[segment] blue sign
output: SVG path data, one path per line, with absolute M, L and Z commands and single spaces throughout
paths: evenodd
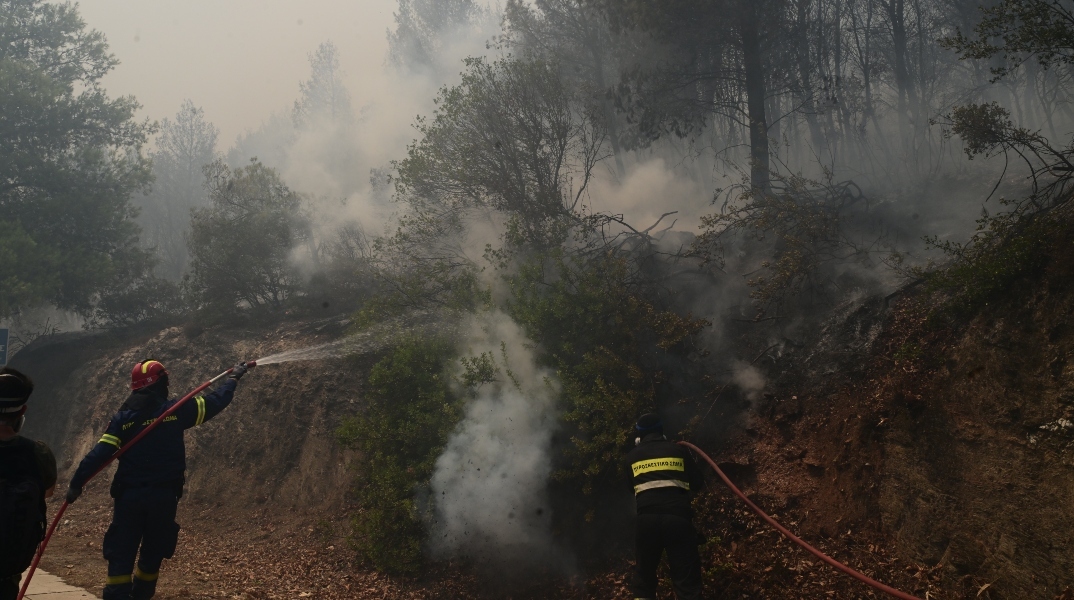
M 7 363 L 9 330 L 6 328 L 0 328 L 0 366 L 5 366 Z

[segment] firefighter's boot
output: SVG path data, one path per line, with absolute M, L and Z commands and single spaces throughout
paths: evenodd
M 145 572 L 139 568 L 136 568 L 133 577 L 133 587 L 130 596 L 131 600 L 149 600 L 154 596 L 158 577 L 158 572 L 149 573 Z
M 107 585 L 103 588 L 102 596 L 102 600 L 132 600 L 132 579 L 130 575 L 121 575 L 119 576 L 108 576 Z

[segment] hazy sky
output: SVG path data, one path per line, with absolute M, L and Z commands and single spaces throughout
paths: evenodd
M 340 49 L 342 70 L 356 106 L 362 105 L 363 82 L 377 81 L 376 73 L 383 68 L 387 29 L 392 26 L 396 0 L 84 0 L 79 3 L 81 14 L 89 27 L 103 32 L 120 64 L 103 82 L 112 96 L 133 94 L 143 106 L 143 115 L 155 120 L 174 115 L 184 98 L 191 98 L 221 130 L 220 147 L 225 150 L 243 130 L 256 128 L 271 112 L 289 107 L 298 96 L 298 83 L 308 77 L 308 55 L 323 41 L 331 39 Z

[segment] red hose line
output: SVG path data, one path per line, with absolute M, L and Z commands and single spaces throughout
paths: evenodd
M 917 597 L 900 591 L 879 582 L 839 562 L 823 553 L 792 533 L 768 515 L 741 492 L 706 453 L 696 446 L 688 442 L 679 440 L 679 444 L 692 450 L 707 462 L 732 492 L 736 496 L 746 504 L 761 518 L 776 529 L 786 537 L 834 568 L 868 585 L 893 597 L 905 600 L 922 600 Z
M 229 369 L 201 385 L 182 398 L 158 417 L 154 421 L 114 454 L 84 482 L 84 485 L 109 466 L 113 461 L 117 459 L 146 435 L 193 397 L 227 375 L 231 373 L 233 369 Z M 55 516 L 44 538 L 40 544 L 16 600 L 23 600 L 33 575 L 47 546 L 63 515 L 69 505 L 66 499 Z

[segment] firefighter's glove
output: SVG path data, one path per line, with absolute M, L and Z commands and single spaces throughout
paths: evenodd
M 245 363 L 238 363 L 232 370 L 229 376 L 230 379 L 239 380 L 242 376 L 246 374 L 249 369 Z
M 72 485 L 68 488 L 66 496 L 66 501 L 69 505 L 74 503 L 78 499 L 82 493 L 82 487 L 76 487 Z

